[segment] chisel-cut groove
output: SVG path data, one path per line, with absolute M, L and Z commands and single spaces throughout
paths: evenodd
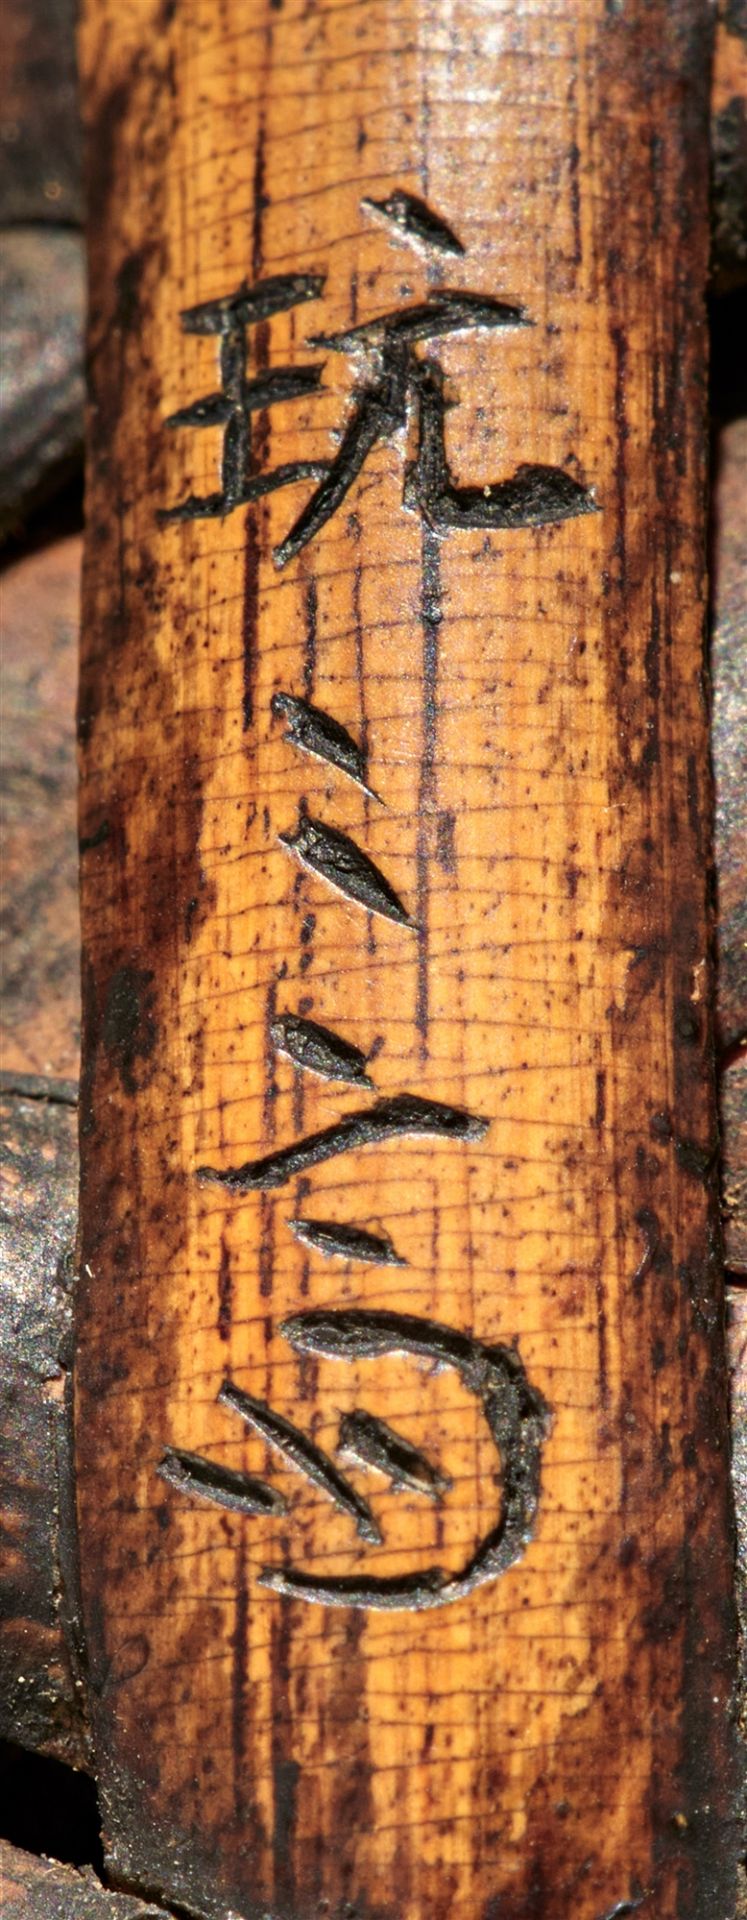
M 293 1060 L 294 1064 L 307 1071 L 311 1071 L 326 1079 L 342 1081 L 368 1088 L 374 1085 L 366 1071 L 367 1055 L 331 1030 L 303 1017 L 289 1014 L 280 1016 L 271 1024 L 270 1033 L 274 1046 Z
M 340 351 L 401 341 L 412 342 L 431 340 L 451 333 L 474 328 L 489 329 L 534 325 L 523 306 L 503 301 L 491 296 L 454 289 L 442 289 L 429 293 L 425 302 L 390 311 L 335 334 L 321 334 L 311 337 L 307 343 L 311 348 L 322 347 Z
M 464 256 L 465 248 L 450 226 L 422 200 L 402 189 L 396 189 L 385 200 L 379 201 L 366 197 L 361 200 L 362 208 L 395 227 L 403 237 L 432 250 L 458 257 Z
M 236 292 L 222 299 L 211 299 L 180 311 L 180 319 L 184 333 L 204 335 L 224 335 L 235 329 L 257 324 L 294 305 L 320 297 L 324 290 L 326 278 L 325 274 L 294 272 L 265 278 L 251 287 L 245 281 Z
M 372 1467 L 388 1475 L 395 1489 L 405 1487 L 426 1494 L 436 1500 L 449 1489 L 452 1483 L 449 1477 L 439 1472 L 424 1455 L 403 1436 L 397 1433 L 383 1420 L 361 1408 L 346 1415 L 341 1420 L 339 1436 L 339 1450 L 363 1465 Z
M 180 1492 L 207 1499 L 220 1506 L 246 1514 L 281 1514 L 287 1510 L 283 1496 L 262 1480 L 249 1474 L 220 1466 L 200 1456 L 178 1449 L 167 1448 L 158 1467 L 159 1476 Z
M 159 524 L 186 522 L 197 519 L 223 518 L 237 506 L 252 503 L 286 486 L 307 480 L 323 481 L 329 472 L 329 462 L 298 460 L 277 467 L 267 474 L 249 476 L 243 480 L 235 495 L 227 496 L 225 488 L 203 497 L 192 495 L 174 506 L 157 510 L 156 518 Z
M 281 844 L 298 857 L 303 863 L 351 901 L 369 911 L 408 927 L 414 924 L 396 893 L 380 870 L 348 835 L 315 819 L 301 815 L 295 834 L 280 835 Z
M 328 1578 L 287 1566 L 264 1567 L 259 1581 L 275 1592 L 326 1605 L 418 1609 L 440 1606 L 465 1597 L 477 1586 L 498 1577 L 522 1555 L 533 1530 L 539 1504 L 541 1453 L 550 1422 L 549 1408 L 539 1392 L 531 1386 L 516 1348 L 482 1343 L 462 1331 L 412 1315 L 379 1310 L 347 1309 L 306 1311 L 285 1321 L 280 1329 L 296 1351 L 346 1361 L 398 1352 L 440 1367 L 454 1367 L 468 1391 L 478 1398 L 500 1461 L 501 1504 L 499 1513 L 459 1571 L 448 1572 L 436 1564 L 415 1575 Z M 401 1444 L 400 1438 L 375 1417 L 350 1415 L 360 1445 L 378 1453 Z
M 272 696 L 271 709 L 274 715 L 287 721 L 285 739 L 303 751 L 330 764 L 353 780 L 373 798 L 379 798 L 368 785 L 366 755 L 344 726 L 327 712 L 294 695 L 279 690 Z
M 304 1245 L 328 1257 L 333 1256 L 374 1264 L 404 1267 L 408 1263 L 397 1252 L 389 1236 L 384 1234 L 375 1234 L 361 1227 L 333 1222 L 295 1218 L 288 1222 L 289 1228 Z
M 487 1120 L 459 1108 L 408 1094 L 401 1094 L 378 1102 L 368 1110 L 357 1110 L 336 1123 L 285 1148 L 239 1167 L 220 1170 L 206 1165 L 196 1169 L 196 1176 L 202 1183 L 216 1183 L 235 1191 L 244 1192 L 278 1187 L 309 1168 L 338 1155 L 404 1135 L 423 1135 L 465 1142 L 482 1140 L 489 1124 Z
M 318 366 L 302 366 L 297 368 L 279 368 L 270 370 L 246 384 L 241 396 L 241 414 L 261 411 L 280 402 L 303 397 L 319 389 L 323 369 Z M 220 426 L 226 424 L 237 410 L 237 403 L 228 392 L 219 390 L 179 408 L 165 419 L 164 424 L 167 428 Z
M 370 1544 L 382 1544 L 380 1531 L 367 1502 L 314 1442 L 291 1422 L 272 1410 L 267 1403 L 249 1394 L 228 1381 L 224 1381 L 219 1394 L 219 1402 L 235 1411 L 291 1465 L 328 1496 L 338 1509 L 353 1518 L 359 1536 Z

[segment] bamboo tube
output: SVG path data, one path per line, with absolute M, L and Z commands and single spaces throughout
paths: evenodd
M 84 986 L 77 1458 L 83 1613 L 111 1872 L 196 1912 L 307 1920 L 598 1920 L 639 1910 L 665 1920 L 726 1915 L 734 1889 L 731 1566 L 710 1014 L 710 805 L 704 687 L 703 403 L 709 14 L 697 0 L 515 10 L 401 0 L 367 6 L 86 0 L 81 36 L 91 192 L 91 412 L 81 720 Z

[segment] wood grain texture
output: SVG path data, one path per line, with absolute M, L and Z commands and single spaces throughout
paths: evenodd
M 659 1920 L 724 1920 L 734 1892 L 733 1618 L 710 999 L 710 821 L 703 684 L 703 288 L 707 249 L 708 23 L 700 4 L 493 10 L 441 3 L 316 7 L 88 0 L 81 32 L 91 180 L 91 423 L 82 700 L 84 1020 L 78 1473 L 81 1556 L 98 1766 L 112 1871 L 201 1913 L 353 1920 L 590 1920 L 640 1910 Z M 218 489 L 223 428 L 188 426 L 181 411 L 217 389 L 218 343 L 179 313 L 289 273 L 326 277 L 309 305 L 263 315 L 248 339 L 252 379 L 324 362 L 323 385 L 253 417 L 249 479 L 347 451 L 372 361 L 307 343 L 455 290 L 524 307 L 532 325 L 497 333 L 471 327 L 415 351 L 445 371 L 450 474 L 486 499 L 525 462 L 592 490 L 596 510 L 552 526 L 483 527 L 428 526 L 414 418 L 438 409 L 438 373 L 419 375 L 407 426 L 389 423 L 348 493 L 302 552 L 283 547 L 315 479 L 212 518 L 158 515 Z M 541 1422 L 541 1495 L 511 1568 L 462 1597 L 422 1609 L 316 1604 L 260 1584 L 263 1567 L 337 1585 L 459 1571 L 497 1520 L 496 1456 L 484 1411 L 485 1343 L 517 1353 Z M 287 1422 L 336 1464 L 339 1421 L 363 1408 L 449 1475 L 439 1499 L 342 1462 L 373 1527 L 282 1441 Z M 366 1056 L 374 1093 L 299 1068 L 272 1036 L 287 1015 L 314 1021 Z M 299 750 L 276 708 L 281 693 L 331 715 L 365 754 L 367 793 L 339 764 Z M 322 1254 L 289 1229 L 301 1217 L 389 1236 L 404 1267 Z M 412 195 L 465 249 L 412 242 L 381 203 Z M 392 1134 L 393 1102 L 453 1108 L 452 1137 Z M 411 1318 L 483 1344 L 449 1367 L 426 1364 Z M 411 1316 L 394 1356 L 372 1348 L 368 1313 Z M 184 1493 L 185 1454 L 210 1462 L 222 1504 Z M 259 1479 L 285 1498 L 286 1514 L 247 1512 Z M 354 859 L 351 841 L 384 878 L 386 897 Z M 340 1120 L 347 1154 L 324 1155 Z M 311 1135 L 311 1158 L 282 1156 Z

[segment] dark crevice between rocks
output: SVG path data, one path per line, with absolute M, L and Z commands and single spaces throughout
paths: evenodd
M 0 1741 L 0 1838 L 31 1854 L 49 1857 L 76 1867 L 90 1866 L 100 1878 L 105 1870 L 97 1789 L 91 1777 L 55 1759 L 30 1752 L 10 1742 Z

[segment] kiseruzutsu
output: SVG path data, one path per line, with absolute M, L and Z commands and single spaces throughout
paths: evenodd
M 459 487 L 451 475 L 446 450 L 447 397 L 442 366 L 427 350 L 434 341 L 465 332 L 530 326 L 525 309 L 485 295 L 440 288 L 420 301 L 335 333 L 309 335 L 307 348 L 351 356 L 358 376 L 334 457 L 259 470 L 267 436 L 252 436 L 253 415 L 318 392 L 325 363 L 267 367 L 267 327 L 273 316 L 322 297 L 324 277 L 300 273 L 273 277 L 182 313 L 184 331 L 219 341 L 220 387 L 170 416 L 169 427 L 222 429 L 221 487 L 163 510 L 163 521 L 221 518 L 291 484 L 311 483 L 304 507 L 273 553 L 279 568 L 291 561 L 336 513 L 375 447 L 410 427 L 415 453 L 404 474 L 404 502 L 438 538 L 451 530 L 541 527 L 596 510 L 590 492 L 561 467 L 525 463 L 496 483 Z M 390 1577 L 374 1571 L 328 1580 L 285 1562 L 262 1569 L 258 1578 L 271 1590 L 326 1605 L 401 1608 L 445 1605 L 505 1571 L 523 1553 L 533 1530 L 540 1493 L 540 1462 L 550 1411 L 528 1379 L 516 1347 L 485 1345 L 466 1332 L 407 1314 L 354 1309 L 296 1314 L 279 1329 L 297 1351 L 349 1362 L 397 1353 L 454 1369 L 479 1403 L 500 1460 L 501 1506 L 457 1573 L 436 1565 Z M 366 1057 L 340 1034 L 288 1011 L 272 1024 L 273 1045 L 291 1057 L 299 1070 L 355 1085 L 375 1098 L 320 1131 L 238 1166 L 195 1168 L 196 1178 L 236 1195 L 284 1186 L 323 1161 L 404 1135 L 477 1143 L 487 1130 L 488 1119 L 408 1091 L 377 1100 Z M 359 1488 L 304 1430 L 270 1405 L 226 1379 L 217 1399 L 352 1521 L 364 1549 L 384 1544 L 376 1514 Z M 301 809 L 297 830 L 279 834 L 280 845 L 352 904 L 417 932 L 415 921 L 387 878 L 349 834 Z M 452 1486 L 448 1475 L 372 1409 L 355 1408 L 341 1420 L 336 1450 L 361 1470 L 388 1474 L 392 1488 L 440 1501 Z M 273 1483 L 172 1446 L 162 1456 L 159 1472 L 180 1493 L 252 1516 L 285 1514 L 287 1501 Z M 364 751 L 337 719 L 285 688 L 273 696 L 272 712 L 289 723 L 285 739 L 298 750 L 315 754 L 371 793 Z M 388 1236 L 359 1223 L 312 1219 L 289 1220 L 290 1229 L 323 1259 L 406 1266 Z M 399 193 L 377 211 L 450 253 L 464 252 L 454 234 L 411 197 Z

